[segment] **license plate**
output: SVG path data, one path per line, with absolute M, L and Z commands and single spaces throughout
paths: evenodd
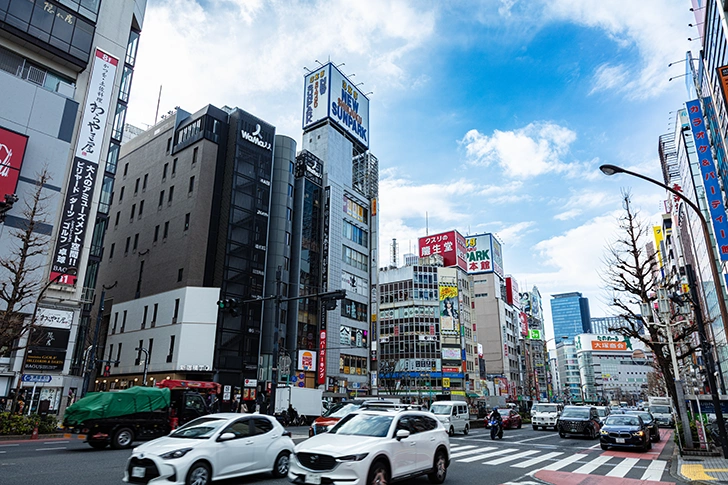
M 625 439 L 623 438 L 616 438 L 616 443 L 623 444 L 625 443 Z
M 311 473 L 307 473 L 305 477 L 305 483 L 307 484 L 316 485 L 320 485 L 321 483 L 321 475 L 319 474 Z
M 132 469 L 131 476 L 135 478 L 144 478 L 146 469 L 143 467 L 133 467 Z
M 578 431 L 575 429 L 571 429 L 572 434 L 573 433 L 576 433 Z

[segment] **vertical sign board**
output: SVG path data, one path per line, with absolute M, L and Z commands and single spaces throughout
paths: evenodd
M 76 144 L 75 154 L 57 234 L 57 238 L 50 275 L 51 281 L 56 281 L 62 284 L 74 285 L 76 279 L 70 276 L 71 270 L 78 270 L 78 262 L 84 241 L 89 216 L 92 197 L 110 109 L 118 60 L 97 48 L 95 52 L 87 94 L 82 110 L 82 115 L 78 138 Z
M 423 258 L 434 255 L 442 255 L 444 262 L 444 266 L 449 267 L 458 266 L 463 269 L 466 269 L 465 250 L 465 238 L 456 231 L 449 231 L 447 232 L 419 238 L 419 257 Z
M 322 291 L 328 291 L 329 244 L 330 208 L 330 197 L 331 199 L 330 187 L 327 186 L 324 190 L 324 204 L 321 258 L 321 281 Z M 327 327 L 327 311 L 322 304 L 319 303 L 320 309 L 319 336 L 319 350 L 317 367 L 318 385 L 327 384 L 326 375 L 326 349 Z
M 25 151 L 29 137 L 0 127 L 0 200 L 4 200 L 5 195 L 15 194 Z
M 718 180 L 718 176 L 712 154 L 711 149 L 699 100 L 694 100 L 686 103 L 689 115 L 693 137 L 700 164 L 701 172 L 704 184 L 719 255 L 722 261 L 728 261 L 728 222 L 720 188 Z
M 718 76 L 726 105 L 728 106 L 728 66 L 717 67 Z

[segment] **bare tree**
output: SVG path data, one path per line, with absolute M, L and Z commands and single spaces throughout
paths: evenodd
M 640 341 L 651 351 L 671 397 L 677 409 L 677 394 L 665 326 L 649 324 L 652 316 L 638 313 L 643 306 L 653 307 L 656 292 L 663 282 L 658 277 L 658 264 L 657 255 L 648 253 L 645 247 L 645 243 L 652 231 L 631 206 L 631 196 L 628 191 L 622 193 L 624 213 L 618 220 L 621 234 L 615 242 L 607 246 L 603 279 L 612 295 L 610 305 L 616 309 L 625 322 L 623 326 L 614 328 L 610 327 L 609 331 L 623 335 L 626 339 L 634 339 Z M 689 337 L 698 329 L 694 322 L 684 321 L 672 326 L 674 342 L 681 344 L 676 349 L 677 360 L 681 361 L 695 352 L 696 348 Z
M 10 230 L 10 243 L 0 258 L 0 355 L 19 349 L 19 342 L 34 324 L 35 313 L 34 309 L 40 294 L 46 286 L 43 281 L 44 272 L 40 271 L 47 263 L 46 258 L 50 237 L 38 231 L 40 225 L 48 223 L 48 196 L 43 191 L 43 187 L 51 178 L 46 167 L 37 176 L 35 189 L 22 202 L 21 216 L 24 222 L 21 228 Z

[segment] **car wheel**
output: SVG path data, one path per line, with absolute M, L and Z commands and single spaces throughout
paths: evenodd
M 521 429 L 522 427 L 522 421 L 519 421 L 517 427 L 517 429 Z
M 208 485 L 211 481 L 211 472 L 210 467 L 206 464 L 202 462 L 197 462 L 191 466 L 185 481 L 186 485 Z
M 559 436 L 560 438 L 564 438 L 565 439 L 567 437 L 565 433 L 561 431 L 559 431 Z
M 602 450 L 608 450 L 609 448 L 609 446 L 604 444 L 601 444 L 600 446 Z
M 450 427 L 448 432 L 449 436 L 454 436 L 455 434 L 454 426 L 453 428 L 452 426 Z
M 274 463 L 272 473 L 275 478 L 282 478 L 287 476 L 290 466 L 290 453 L 286 451 L 282 451 L 277 457 Z
M 117 430 L 113 437 L 111 445 L 115 449 L 123 449 L 130 448 L 134 440 L 134 432 L 129 428 L 122 428 Z
M 441 484 L 445 481 L 447 474 L 447 461 L 445 453 L 441 450 L 439 450 L 434 457 L 433 470 L 428 476 L 429 482 L 436 484 Z
M 658 442 L 658 444 L 661 440 L 661 436 L 659 432 L 659 429 L 657 433 L 656 432 L 655 442 Z
M 538 430 L 538 426 L 534 425 L 532 427 L 534 431 Z
M 389 481 L 389 471 L 387 465 L 382 461 L 378 459 L 372 466 L 369 472 L 368 478 L 367 485 L 388 485 Z
M 463 432 L 466 435 L 470 434 L 469 433 L 469 426 L 470 425 L 466 424 L 464 429 Z
M 88 444 L 93 448 L 99 450 L 105 449 L 107 447 L 108 443 L 105 441 L 89 441 Z
M 647 450 L 651 450 L 652 448 L 652 443 L 650 439 L 648 437 L 647 444 Z

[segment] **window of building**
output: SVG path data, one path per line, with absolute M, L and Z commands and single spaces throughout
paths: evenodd
M 135 186 L 134 195 L 137 195 L 139 190 L 140 182 L 140 178 L 137 178 L 135 182 Z
M 172 171 L 171 173 L 173 178 L 176 174 L 176 170 L 177 166 L 178 158 L 175 158 L 173 160 Z
M 158 240 L 159 230 L 160 226 L 158 225 L 155 226 L 153 242 L 155 242 L 155 244 Z
M 186 231 L 189 229 L 190 217 L 190 213 L 185 214 L 185 218 L 184 231 Z
M 367 305 L 353 301 L 353 300 L 346 299 L 341 302 L 341 316 L 343 316 L 355 320 L 364 322 L 368 321 Z
M 114 367 L 119 367 L 122 348 L 123 343 L 121 342 L 119 342 L 117 349 L 116 359 L 114 363 Z M 123 329 L 122 332 L 123 334 Z
M 147 349 L 148 351 L 148 355 L 147 357 L 149 362 L 151 362 L 152 358 L 154 339 L 152 338 L 149 339 L 149 344 Z
M 288 195 L 289 197 L 293 197 L 294 192 L 294 188 L 292 184 L 288 184 Z
M 129 250 L 131 241 L 131 237 L 127 237 L 125 247 L 125 252 L 124 250 L 125 255 L 127 255 Z
M 124 177 L 126 177 L 128 172 L 128 168 L 129 164 L 127 163 L 125 163 L 123 174 Z
M 158 313 L 158 304 L 154 302 L 152 319 L 149 327 L 153 328 L 155 327 Z
M 197 161 L 198 149 L 198 147 L 194 147 L 193 151 L 192 162 L 192 166 L 194 166 Z
M 192 194 L 192 193 L 194 189 L 195 176 L 191 176 L 189 182 L 188 194 Z
M 287 208 L 286 211 L 286 220 L 288 221 L 292 221 L 292 212 L 291 208 Z
M 178 273 L 177 282 L 181 282 L 183 278 L 183 268 L 180 268 L 178 271 Z
M 366 271 L 368 267 L 368 256 L 346 246 L 343 246 L 343 259 L 344 263 L 348 264 L 363 271 Z
M 139 233 L 136 233 L 134 237 L 133 250 L 134 253 L 136 251 L 138 247 Z
M 122 187 L 119 194 L 119 202 L 120 204 L 123 200 L 124 195 L 124 191 L 125 187 Z
M 115 219 L 115 226 L 118 226 L 119 221 L 120 217 L 120 211 L 117 211 L 117 213 Z
M 169 154 L 171 150 L 172 140 L 171 136 L 169 139 L 168 137 L 167 144 L 166 153 Z
M 142 200 L 139 205 L 139 209 L 138 218 L 141 219 L 143 213 L 144 205 L 144 200 Z
M 112 127 L 112 137 L 119 141 L 122 140 L 126 114 L 127 106 L 121 102 L 117 102 L 116 111 Z
M 130 221 L 134 222 L 133 221 L 133 219 L 135 215 L 136 208 L 136 204 L 132 204 L 130 214 Z
M 127 46 L 125 62 L 131 66 L 134 66 L 138 48 L 139 37 L 139 33 L 135 31 L 131 31 Z
M 288 246 L 292 245 L 291 244 L 291 233 L 287 231 L 285 233 L 285 244 Z
M 163 167 L 163 169 L 162 180 L 165 181 L 167 177 L 168 167 L 169 164 L 167 163 L 165 163 Z
M 114 253 L 115 245 L 116 244 L 112 243 L 110 248 L 109 255 L 109 259 L 113 258 Z
M 166 221 L 164 225 L 163 238 L 164 239 L 166 239 L 168 236 L 169 225 L 169 221 Z
M 290 162 L 289 167 L 289 171 L 291 174 L 295 174 L 295 166 L 293 162 Z
M 168 205 L 170 205 L 171 204 L 173 200 L 174 190 L 174 186 L 172 186 L 169 188 Z
M 124 310 L 123 312 L 122 319 L 122 323 L 120 329 L 120 333 L 124 333 L 127 320 L 127 310 Z
M 175 301 L 174 311 L 172 323 L 177 323 L 178 318 L 179 314 L 180 299 L 178 297 Z
M 344 221 L 343 228 L 343 236 L 348 239 L 360 245 L 367 247 L 368 241 L 368 232 L 365 230 L 354 225 L 347 221 Z
M 114 316 L 114 320 L 111 332 L 112 335 L 116 333 L 118 321 L 119 313 L 117 312 L 115 312 Z
M 161 209 L 163 204 L 165 194 L 165 190 L 161 190 L 159 195 L 159 199 L 158 208 Z
M 173 361 L 174 350 L 175 340 L 175 335 L 171 335 L 170 338 L 170 342 L 168 354 L 166 360 L 167 364 Z
M 347 196 L 348 195 L 344 195 L 344 212 L 349 216 L 358 221 L 366 223 L 368 220 L 368 210 Z
M 143 191 L 145 191 L 147 187 L 148 179 L 148 174 L 145 174 L 143 179 L 142 190 Z
M 141 325 L 141 329 L 145 329 L 148 315 L 148 305 L 145 305 L 143 311 L 143 317 Z

